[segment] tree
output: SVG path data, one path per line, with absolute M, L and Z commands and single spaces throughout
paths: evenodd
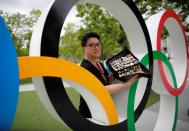
M 100 34 L 102 43 L 103 44 L 102 53 L 102 60 L 106 59 L 112 55 L 113 55 L 121 50 L 126 47 L 129 48 L 129 44 L 127 38 L 127 37 L 121 26 L 114 16 L 103 8 L 96 5 L 85 3 L 87 4 L 80 4 L 76 5 L 76 8 L 78 12 L 76 17 L 80 17 L 82 19 L 83 25 L 79 27 L 79 29 L 73 33 L 79 38 L 76 43 L 79 43 L 82 35 L 86 32 L 90 31 L 94 31 Z M 189 9 L 188 8 L 189 3 L 182 0 L 134 0 L 142 14 L 145 18 L 146 19 L 152 15 L 159 12 L 163 10 L 173 9 L 180 15 L 181 19 L 182 20 L 186 30 L 188 30 L 188 23 L 185 21 L 188 16 Z M 162 39 L 168 36 L 168 31 L 164 28 L 162 35 Z M 69 57 L 73 57 L 73 55 L 71 52 Z M 69 53 L 70 52 L 72 51 L 67 51 L 67 57 Z M 78 49 L 74 48 L 73 48 L 75 52 Z M 65 40 L 68 36 L 64 36 Z M 64 51 L 65 55 L 66 57 L 66 51 L 65 53 Z M 72 44 L 75 43 L 74 41 Z
M 40 14 L 41 14 L 40 10 L 36 9 L 35 9 L 31 11 L 29 15 L 21 14 L 17 12 L 18 13 L 11 13 L 0 11 L 0 14 L 4 19 L 8 27 L 14 42 L 16 49 L 18 57 L 19 56 L 28 55 L 29 53 L 29 45 L 32 33 L 33 27 L 33 26 L 37 20 Z
M 156 13 L 160 12 L 161 10 L 165 10 L 172 9 L 178 14 L 181 19 L 181 21 L 182 21 L 186 31 L 189 31 L 189 24 L 186 20 L 188 16 L 189 18 L 189 4 L 188 0 L 134 0 L 138 7 L 141 13 L 147 18 Z
M 80 59 L 81 61 L 82 55 L 82 50 L 80 42 L 78 39 L 78 32 L 76 31 L 77 27 L 76 25 L 72 23 L 68 23 L 64 29 L 65 31 L 65 33 L 62 38 L 62 43 L 61 41 L 60 46 L 59 53 L 61 57 L 63 57 L 68 60 L 68 59 L 74 61 L 76 64 Z
M 121 26 L 114 16 L 103 8 L 96 5 L 90 4 L 78 4 L 76 7 L 76 8 L 78 12 L 77 17 L 79 17 L 81 18 L 84 25 L 84 26 L 79 28 L 80 35 L 79 38 L 81 38 L 81 35 L 86 32 L 91 31 L 97 32 L 101 37 L 102 45 L 103 45 L 101 58 L 104 59 L 106 59 L 112 55 L 118 52 L 123 48 L 128 47 L 129 49 L 129 44 L 127 40 L 127 38 Z

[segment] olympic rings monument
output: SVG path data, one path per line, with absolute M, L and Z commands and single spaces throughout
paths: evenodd
M 151 90 L 160 95 L 160 103 L 157 120 L 150 130 L 159 131 L 165 130 L 168 131 L 176 130 L 179 108 L 179 96 L 185 91 L 188 75 L 188 45 L 184 29 L 178 16 L 171 10 L 163 11 L 150 17 L 145 22 L 138 9 L 132 0 L 53 0 L 50 4 L 43 12 L 35 26 L 30 45 L 30 56 L 17 58 L 13 43 L 9 33 L 2 19 L 0 19 L 0 52 L 2 52 L 0 58 L 3 64 L 0 65 L 0 84 L 2 85 L 0 88 L 0 105 L 2 108 L 0 111 L 0 130 L 9 130 L 11 126 L 16 111 L 16 107 L 18 100 L 18 95 L 19 79 L 32 78 L 34 86 L 41 101 L 44 106 L 55 119 L 73 130 L 86 131 L 86 130 L 97 131 L 123 131 L 127 130 L 132 131 L 136 130 L 140 131 L 143 125 L 139 126 L 138 121 L 144 121 L 151 118 L 143 118 L 142 113 L 144 112 L 149 96 Z M 117 19 L 122 26 L 128 38 L 132 52 L 150 71 L 153 75 L 149 78 L 142 78 L 135 82 L 130 88 L 111 96 L 102 84 L 90 73 L 84 69 L 70 62 L 58 58 L 59 41 L 62 26 L 71 8 L 78 3 L 89 3 L 98 5 L 110 11 Z M 69 99 L 64 87 L 64 82 L 68 83 L 82 95 L 88 105 L 93 119 L 87 119 L 81 116 L 79 112 L 75 108 Z M 162 52 L 161 34 L 164 26 L 169 33 L 174 54 L 174 59 L 171 63 L 168 58 Z M 7 83 L 6 78 L 10 80 L 12 81 Z

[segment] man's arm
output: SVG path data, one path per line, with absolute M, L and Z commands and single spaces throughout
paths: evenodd
M 138 77 L 137 75 L 135 76 L 134 76 L 126 82 L 124 83 L 113 84 L 105 86 L 111 95 L 112 94 L 113 94 L 121 91 L 126 88 L 130 87 L 133 83 Z

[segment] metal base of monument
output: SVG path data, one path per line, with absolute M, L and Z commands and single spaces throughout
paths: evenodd
M 136 123 L 135 126 L 136 124 L 136 131 L 153 131 L 157 120 L 158 115 L 159 103 L 155 104 L 151 107 L 143 112 L 143 113 L 139 119 Z M 179 118 L 177 122 L 177 124 L 176 131 L 185 131 L 189 129 L 189 117 L 187 117 L 187 111 L 185 108 L 185 112 L 180 112 L 182 113 L 178 112 L 180 113 Z M 88 119 L 91 121 L 101 125 L 107 125 L 107 124 L 94 119 Z M 186 114 L 185 115 L 185 116 L 182 115 Z M 146 119 L 147 118 L 149 119 Z
M 189 128 L 189 119 L 188 115 L 189 101 L 186 101 L 189 99 L 189 83 L 187 82 L 188 84 L 187 84 L 185 89 L 179 97 L 179 106 L 178 119 L 177 124 L 176 131 L 187 131 Z M 139 119 L 136 123 L 136 130 L 139 131 L 153 131 L 154 127 L 155 127 L 155 123 L 156 123 L 159 112 L 159 102 L 150 107 L 146 110 L 145 110 Z
M 177 124 L 176 131 L 185 131 L 189 129 L 189 119 L 188 115 L 189 101 L 187 101 L 189 98 L 189 94 L 188 96 L 189 90 L 189 84 L 188 82 L 184 91 L 179 97 L 179 106 L 178 119 Z M 136 130 L 141 131 L 152 131 L 154 129 L 155 123 L 156 123 L 159 111 L 159 102 L 156 104 L 155 104 L 144 111 L 140 118 L 136 123 Z M 146 119 L 149 118 L 151 119 Z
M 159 113 L 159 102 L 155 104 L 148 108 L 143 112 L 141 116 L 135 124 L 136 128 L 136 131 L 153 131 L 156 123 L 157 122 L 157 118 Z M 176 131 L 187 131 L 189 128 L 189 121 L 188 112 L 189 101 L 187 101 L 189 98 L 189 84 L 188 82 L 184 91 L 179 97 L 179 108 L 178 119 L 177 124 Z M 106 124 L 96 120 L 92 119 L 89 119 L 94 122 L 102 125 L 106 125 Z M 124 121 L 122 120 L 120 119 L 120 121 Z
M 142 116 L 141 117 L 136 123 L 136 130 L 141 131 L 153 131 L 155 124 L 157 120 L 158 115 L 158 111 L 157 113 L 156 110 L 157 106 L 159 109 L 159 103 L 158 103 L 154 105 L 147 110 L 143 112 Z M 189 118 L 188 120 L 184 119 L 186 120 L 182 120 L 179 118 L 177 122 L 177 124 L 176 131 L 185 131 L 189 129 Z M 146 118 L 150 118 L 151 119 L 146 119 Z M 153 109 L 154 108 L 156 109 Z

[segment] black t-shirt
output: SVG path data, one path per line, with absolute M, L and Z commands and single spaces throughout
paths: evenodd
M 109 84 L 108 77 L 109 74 L 108 73 L 102 63 L 100 63 L 102 67 L 103 71 L 104 69 L 104 74 L 106 78 L 106 80 L 104 79 L 100 71 L 89 61 L 85 59 L 83 59 L 80 66 L 84 67 L 86 69 L 92 73 L 94 75 L 101 81 L 104 86 Z M 80 102 L 79 111 L 83 116 L 87 118 L 91 118 L 91 114 L 87 105 L 85 101 L 82 97 L 81 95 L 80 98 Z

